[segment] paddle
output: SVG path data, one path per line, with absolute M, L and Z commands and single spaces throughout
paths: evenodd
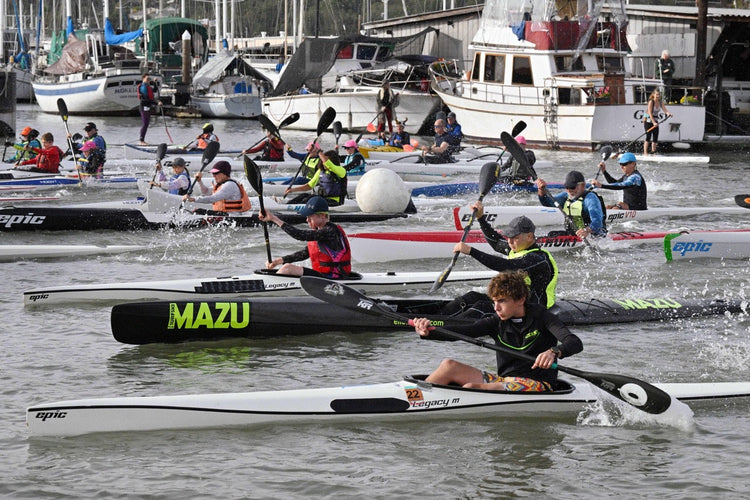
M 295 112 L 284 119 L 277 128 L 269 118 L 261 114 L 258 118 L 262 128 L 270 132 L 272 136 L 278 138 L 283 142 L 278 129 L 298 121 L 300 117 L 299 113 Z M 267 138 L 263 137 L 247 149 L 252 149 Z M 235 156 L 235 160 L 244 155 L 241 153 Z
M 217 142 L 210 142 L 207 146 L 203 153 L 201 163 L 201 167 L 198 173 L 201 174 L 208 164 L 211 163 L 218 152 L 221 145 Z M 187 193 L 188 196 L 192 194 L 195 185 L 198 179 L 194 177 L 193 181 L 190 184 Z M 181 210 L 184 205 L 185 200 L 182 200 L 180 207 Z
M 750 194 L 740 194 L 735 196 L 735 203 L 741 207 L 746 208 L 750 208 Z
M 601 163 L 604 163 L 611 156 L 613 149 L 611 145 L 605 145 L 600 148 L 601 159 Z M 595 175 L 594 180 L 597 180 L 601 172 L 601 168 L 599 168 Z
M 256 163 L 246 155 L 244 155 L 244 168 L 246 176 L 250 184 L 258 194 L 261 213 L 265 216 L 266 212 L 265 211 L 263 197 L 263 181 L 260 169 Z M 272 262 L 272 257 L 271 253 L 269 236 L 267 222 L 262 220 L 262 224 L 264 233 L 268 262 Z
M 552 367 L 585 380 L 618 399 L 642 411 L 652 414 L 661 414 L 667 411 L 672 403 L 672 397 L 662 390 L 644 381 L 624 375 L 588 372 L 553 364 Z M 413 325 L 413 320 L 400 314 L 377 302 L 356 290 L 339 282 L 311 276 L 304 276 L 300 278 L 301 287 L 310 295 L 326 302 L 348 309 L 372 315 L 384 316 L 404 324 Z M 479 346 L 533 362 L 536 358 L 498 345 L 492 344 L 439 327 L 434 327 L 434 331 L 451 338 L 468 342 Z
M 342 134 L 342 125 L 340 121 L 335 121 L 333 124 L 333 131 L 335 138 L 335 143 L 337 147 L 339 144 L 339 140 Z
M 171 144 L 175 144 L 168 129 L 166 120 L 164 112 L 164 108 L 163 105 L 159 105 L 165 128 L 166 133 L 169 139 Z
M 327 128 L 331 125 L 335 118 L 337 112 L 331 106 L 324 111 L 319 120 L 316 131 L 317 135 L 316 139 L 313 142 L 313 147 L 318 142 L 319 138 Z M 309 150 L 307 154 L 301 162 L 299 167 L 292 179 L 293 184 L 299 175 L 306 162 L 309 157 Z M 286 193 L 283 198 L 286 198 Z
M 74 145 L 71 138 L 67 121 L 68 119 L 68 109 L 66 104 L 63 98 L 57 98 L 57 104 L 58 110 L 63 121 L 66 132 L 67 140 L 74 161 L 74 165 L 78 166 L 77 159 L 74 148 Z M 76 169 L 79 181 L 79 184 L 82 184 L 83 180 L 80 167 Z
M 615 156 L 616 158 L 620 154 L 627 151 L 634 143 L 638 141 L 654 129 L 660 124 L 666 121 L 671 116 L 666 116 L 663 120 L 659 121 L 638 137 L 629 143 L 623 148 L 620 148 L 620 150 Z
M 167 143 L 160 143 L 157 148 L 156 153 L 156 167 L 161 167 L 161 161 L 164 157 L 166 153 L 167 149 Z M 159 169 L 155 168 L 154 174 L 151 180 L 152 184 L 154 182 L 157 175 Z M 153 185 L 150 185 L 149 190 L 153 188 Z
M 480 171 L 479 185 L 480 193 L 478 198 L 478 202 L 482 201 L 496 183 L 499 174 L 500 164 L 496 162 L 491 162 L 483 165 Z M 429 293 L 433 293 L 443 286 L 456 262 L 461 252 L 456 251 L 453 255 L 451 262 L 446 268 L 438 277 L 433 284 Z M 463 243 L 467 238 L 477 214 L 478 210 L 475 208 L 472 213 L 467 225 L 465 227 L 460 242 Z
M 517 136 L 524 130 L 526 129 L 527 125 L 525 121 L 522 120 L 515 124 L 511 132 L 511 136 L 515 138 Z M 506 150 L 503 150 L 498 156 L 496 161 L 499 163 L 503 156 Z

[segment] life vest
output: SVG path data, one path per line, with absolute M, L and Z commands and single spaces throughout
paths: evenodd
M 205 150 L 210 142 L 219 142 L 219 138 L 215 135 L 211 133 L 205 133 L 198 136 L 197 141 L 197 149 L 201 149 Z M 208 140 L 212 138 L 214 140 Z
M 184 195 L 188 193 L 189 187 L 187 188 L 170 189 L 168 192 L 169 194 Z M 182 173 L 173 177 L 173 181 L 181 177 L 184 177 L 188 179 L 188 187 L 190 184 L 190 178 L 186 168 Z
M 341 226 L 336 225 L 339 232 L 339 238 L 342 243 L 343 249 L 338 251 L 334 251 L 327 246 L 317 241 L 308 241 L 307 246 L 311 263 L 314 270 L 329 277 L 335 278 L 346 277 L 351 273 L 351 250 L 349 242 L 344 231 Z
M 35 167 L 39 170 L 52 173 L 59 173 L 60 160 L 64 153 L 59 147 L 53 145 L 52 147 L 47 149 L 37 150 L 38 154 L 36 158 L 36 163 Z
M 217 211 L 234 212 L 245 212 L 250 210 L 251 206 L 249 198 L 243 186 L 233 179 L 228 179 L 228 180 L 214 185 L 213 192 L 216 193 L 225 182 L 234 182 L 239 187 L 241 194 L 241 198 L 237 200 L 220 200 L 213 203 L 213 210 Z
M 364 173 L 366 165 L 366 161 L 364 157 L 359 151 L 354 153 L 346 156 L 345 160 L 343 165 L 348 172 L 353 173 Z
M 544 306 L 548 309 L 554 305 L 556 300 L 556 288 L 559 272 L 555 261 L 550 252 L 535 246 L 524 250 L 516 252 L 511 250 L 508 255 L 508 259 L 518 258 L 530 252 L 539 251 L 544 253 L 553 270 L 553 275 L 551 279 L 544 288 L 531 288 L 532 282 L 528 275 L 526 277 L 526 282 L 530 287 L 530 295 L 537 295 L 538 303 Z
M 83 170 L 87 174 L 99 174 L 102 172 L 105 161 L 104 155 L 99 149 L 92 151 L 88 158 L 80 157 L 79 161 Z
M 623 190 L 623 202 L 626 203 L 630 210 L 647 210 L 647 189 L 646 182 L 641 173 L 637 169 L 630 175 L 635 175 L 640 176 L 641 182 L 640 186 L 631 186 L 627 189 Z
M 149 107 L 155 104 L 154 95 L 152 87 L 148 83 L 142 82 L 138 86 L 138 91 L 137 93 L 140 104 L 145 110 L 149 110 Z
M 321 171 L 319 178 L 317 194 L 322 197 L 334 202 L 342 203 L 347 195 L 348 185 L 348 180 L 346 175 L 342 178 L 338 177 L 335 173 L 327 171 Z
M 284 154 L 284 143 L 280 139 L 275 138 L 265 141 L 263 155 L 265 159 L 276 161 L 279 161 L 283 160 Z
M 309 180 L 315 175 L 320 160 L 318 156 L 314 157 L 310 157 L 306 158 L 303 164 L 302 175 Z
M 583 210 L 583 200 L 590 194 L 594 194 L 597 198 L 602 208 L 603 214 L 603 229 L 606 230 L 606 207 L 603 200 L 600 195 L 591 191 L 585 191 L 583 195 L 573 200 L 566 199 L 562 208 L 564 213 L 570 217 L 566 217 L 566 228 L 569 232 L 574 233 L 578 230 L 588 225 L 591 221 L 588 212 Z M 569 227 L 572 220 L 573 226 Z

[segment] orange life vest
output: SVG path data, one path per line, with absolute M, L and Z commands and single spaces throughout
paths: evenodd
M 231 212 L 245 212 L 250 210 L 251 206 L 249 198 L 243 186 L 233 179 L 229 179 L 219 184 L 215 184 L 213 190 L 214 194 L 225 182 L 234 182 L 239 187 L 241 194 L 241 198 L 237 200 L 220 200 L 213 203 L 213 210 Z
M 323 245 L 316 241 L 309 241 L 307 245 L 311 263 L 314 270 L 333 278 L 347 277 L 351 272 L 351 250 L 349 242 L 343 229 L 338 225 L 336 225 L 344 248 L 338 251 L 334 251 L 325 245 Z

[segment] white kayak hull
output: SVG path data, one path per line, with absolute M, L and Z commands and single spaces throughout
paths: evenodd
M 734 216 L 739 215 L 746 216 L 750 215 L 750 209 L 734 206 L 730 207 L 670 207 L 650 208 L 646 210 L 629 210 L 607 209 L 607 225 L 622 223 L 632 221 L 648 221 L 660 218 L 677 218 L 697 216 L 709 214 L 729 215 Z M 563 226 L 565 222 L 564 216 L 560 210 L 554 207 L 547 207 L 539 205 L 532 205 L 528 206 L 484 206 L 485 217 L 496 227 L 503 228 L 514 218 L 523 215 L 528 217 L 538 226 Z M 462 229 L 470 219 L 473 210 L 465 206 L 454 209 L 454 221 L 456 229 Z
M 28 408 L 26 412 L 27 427 L 33 436 L 71 436 L 102 432 L 132 432 L 179 429 L 191 429 L 288 423 L 306 423 L 343 420 L 430 419 L 497 418 L 505 415 L 562 414 L 575 414 L 605 396 L 588 383 L 566 384 L 566 391 L 543 393 L 485 391 L 428 384 L 416 378 L 406 377 L 402 381 L 377 384 L 262 392 L 84 399 L 41 404 Z M 750 382 L 728 383 L 678 383 L 654 384 L 674 397 L 684 401 L 750 396 Z
M 673 233 L 665 236 L 664 241 L 665 256 L 668 261 L 675 260 L 707 258 L 738 259 L 750 259 L 750 232 L 725 232 L 717 231 L 712 233 L 698 232 Z
M 116 303 L 131 301 L 162 300 L 215 300 L 265 296 L 296 296 L 305 295 L 298 277 L 258 271 L 252 274 L 226 277 L 102 284 L 87 284 L 53 287 L 24 291 L 24 304 L 38 306 L 75 303 L 90 304 Z M 440 272 L 383 272 L 379 273 L 362 273 L 359 279 L 347 279 L 344 283 L 370 293 L 378 293 L 399 291 L 430 290 Z M 483 286 L 497 273 L 488 269 L 477 271 L 454 271 L 447 278 L 446 285 Z
M 123 253 L 142 250 L 147 247 L 136 245 L 0 245 L 0 260 L 4 261 L 30 259 L 47 258 L 67 258 L 75 256 L 80 256 Z
M 637 163 L 668 163 L 691 164 L 708 164 L 710 161 L 710 157 L 697 155 L 668 155 L 658 154 L 656 155 L 636 155 L 636 159 Z

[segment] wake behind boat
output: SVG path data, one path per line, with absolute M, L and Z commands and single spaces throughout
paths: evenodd
M 65 304 L 101 304 L 151 300 L 221 300 L 247 297 L 304 295 L 298 277 L 278 274 L 274 271 L 258 270 L 251 274 L 225 277 L 123 283 L 71 285 L 24 291 L 24 304 L 38 306 Z M 359 289 L 377 293 L 398 291 L 429 290 L 438 276 L 439 272 L 383 272 L 379 273 L 354 273 L 348 278 L 341 281 Z M 458 284 L 472 286 L 482 286 L 497 273 L 490 270 L 480 271 L 456 271 L 447 278 L 447 284 Z
M 175 429 L 191 429 L 268 424 L 292 424 L 341 421 L 375 421 L 483 418 L 497 418 L 503 416 L 547 414 L 556 415 L 575 415 L 588 405 L 603 398 L 603 393 L 585 381 L 570 383 L 560 378 L 555 391 L 541 393 L 488 391 L 427 383 L 423 374 L 388 383 L 277 391 L 138 397 L 119 397 L 65 401 L 39 404 L 26 409 L 26 421 L 30 434 L 37 436 L 71 436 L 101 432 L 133 432 Z M 653 385 L 682 401 L 718 400 L 724 403 L 726 399 L 750 396 L 750 382 L 725 382 L 721 383 L 667 383 Z

